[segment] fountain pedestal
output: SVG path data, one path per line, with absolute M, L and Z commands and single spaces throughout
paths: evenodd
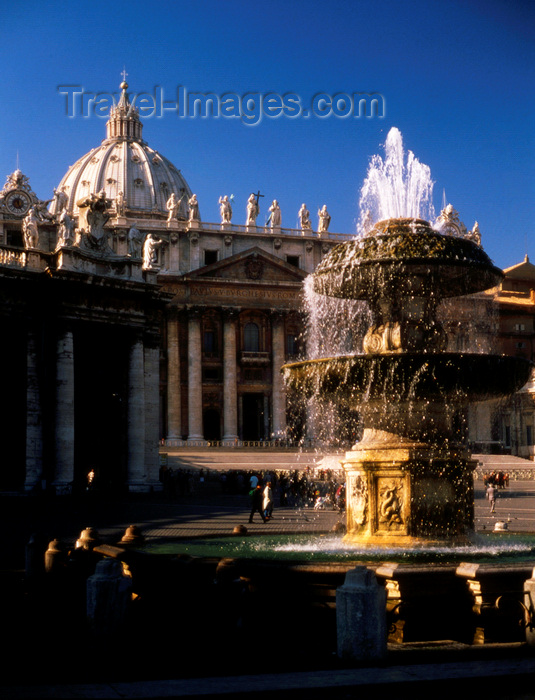
M 450 542 L 468 543 L 473 532 L 473 486 L 472 473 L 476 464 L 463 449 L 445 448 L 399 438 L 397 442 L 383 434 L 382 439 L 366 437 L 350 451 L 342 462 L 346 475 L 347 533 L 344 541 L 377 546 L 401 546 Z

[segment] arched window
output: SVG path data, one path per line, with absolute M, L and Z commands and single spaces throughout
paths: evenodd
M 244 352 L 259 352 L 260 348 L 260 334 L 258 324 L 250 322 L 245 325 L 244 330 Z

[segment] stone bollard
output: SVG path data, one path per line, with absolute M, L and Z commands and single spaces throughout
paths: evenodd
M 375 574 L 364 566 L 358 566 L 347 572 L 344 583 L 336 592 L 336 608 L 338 655 L 341 659 L 354 661 L 375 660 L 385 658 L 387 650 L 386 590 L 378 584 Z
M 525 633 L 526 641 L 529 646 L 535 646 L 535 569 L 533 569 L 532 578 L 525 581 L 524 586 Z
M 94 574 L 87 579 L 86 593 L 87 617 L 89 627 L 93 634 L 100 639 L 107 639 L 111 638 L 120 631 L 125 621 L 131 596 L 131 579 L 123 575 L 121 562 L 111 559 L 103 559 L 98 563 Z
M 56 574 L 65 568 L 67 560 L 67 552 L 64 544 L 57 539 L 53 539 L 49 544 L 44 556 L 44 569 L 47 574 Z
M 100 543 L 100 538 L 98 533 L 93 527 L 88 527 L 82 531 L 78 540 L 76 540 L 75 547 L 77 549 L 83 549 L 89 551 L 91 551 L 96 545 Z
M 124 545 L 130 545 L 142 544 L 145 539 L 139 527 L 135 525 L 130 525 L 126 530 L 120 542 Z

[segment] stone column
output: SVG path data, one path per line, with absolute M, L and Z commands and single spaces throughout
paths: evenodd
M 193 441 L 203 440 L 202 383 L 202 356 L 201 333 L 201 325 L 200 312 L 197 310 L 190 310 L 188 320 L 188 405 L 189 427 L 188 440 Z
M 181 418 L 181 396 L 180 373 L 179 338 L 179 322 L 177 317 L 173 314 L 167 319 L 167 439 L 178 439 L 182 437 Z
M 162 486 L 159 480 L 159 414 L 160 410 L 159 395 L 160 384 L 159 361 L 159 347 L 153 338 L 152 342 L 144 342 L 144 413 L 145 439 L 144 462 L 144 482 L 139 486 L 139 490 L 146 491 L 151 489 L 157 490 Z
M 223 404 L 224 416 L 224 427 L 223 442 L 227 444 L 235 444 L 238 438 L 237 429 L 237 391 L 236 324 L 235 319 L 237 314 L 233 311 L 226 311 L 224 319 L 223 341 L 224 361 L 224 400 Z
M 180 261 L 179 254 L 179 235 L 178 231 L 171 231 L 169 238 L 170 244 L 168 254 L 168 271 L 178 274 L 179 272 L 179 265 Z
M 190 250 L 190 262 L 189 269 L 192 270 L 198 269 L 200 265 L 199 233 L 195 230 L 189 232 Z
M 128 396 L 127 427 L 128 449 L 127 482 L 129 490 L 136 490 L 146 481 L 145 458 L 145 390 L 144 367 L 144 349 L 142 337 L 136 337 L 131 344 L 130 351 L 128 374 Z
M 73 334 L 71 330 L 66 330 L 59 334 L 57 344 L 56 367 L 56 410 L 55 433 L 55 472 L 53 484 L 57 494 L 69 494 L 72 490 L 72 484 L 74 477 L 74 347 Z
M 284 316 L 280 314 L 272 314 L 272 378 L 273 396 L 272 400 L 273 404 L 272 409 L 272 439 L 282 439 L 286 437 L 286 396 L 283 378 L 280 370 L 285 361 L 285 333 Z
M 39 385 L 37 371 L 36 342 L 33 330 L 29 330 L 27 336 L 27 387 L 26 392 L 27 396 L 26 405 L 26 461 L 25 490 L 29 491 L 36 487 L 42 478 L 43 458 L 42 427 L 42 416 Z

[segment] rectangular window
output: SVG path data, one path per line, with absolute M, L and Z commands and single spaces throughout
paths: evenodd
M 298 353 L 298 342 L 297 337 L 293 334 L 287 334 L 286 339 L 286 352 L 287 356 L 296 356 Z
M 204 367 L 203 370 L 203 382 L 217 382 L 221 381 L 221 372 L 220 368 L 216 367 Z
M 289 264 L 294 266 L 298 268 L 300 267 L 300 263 L 299 265 L 300 260 L 299 256 L 290 255 L 286 255 L 286 262 Z
M 505 434 L 504 436 L 505 438 L 505 446 L 510 447 L 511 445 L 511 431 L 510 426 L 506 425 L 504 430 Z
M 218 261 L 218 251 L 216 250 L 210 250 L 206 249 L 205 251 L 204 249 L 204 263 L 205 265 L 209 265 L 214 263 Z
M 533 443 L 533 429 L 531 425 L 527 425 L 526 428 L 526 444 L 528 445 L 532 445 Z
M 215 331 L 211 330 L 205 330 L 203 336 L 203 350 L 204 354 L 208 355 L 212 355 L 217 354 L 218 349 L 217 345 L 217 335 Z

